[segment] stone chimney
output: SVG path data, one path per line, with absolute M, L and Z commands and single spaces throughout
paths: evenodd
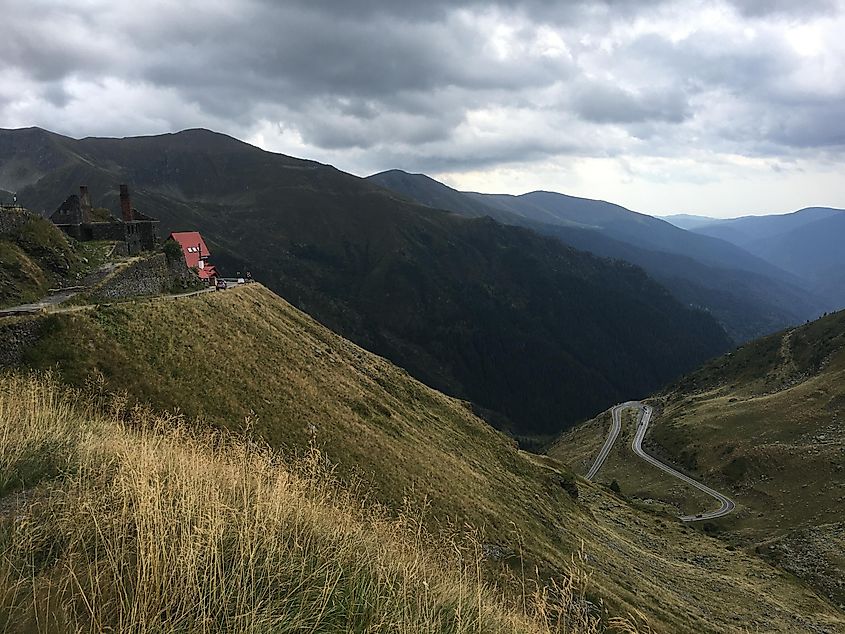
M 79 187 L 79 192 L 80 205 L 83 221 L 84 222 L 90 221 L 92 206 L 89 191 L 87 186 L 83 185 Z
M 124 184 L 120 184 L 120 202 L 123 222 L 131 222 L 134 220 L 128 186 Z

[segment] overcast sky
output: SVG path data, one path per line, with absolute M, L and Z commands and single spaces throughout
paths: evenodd
M 475 2 L 462 0 L 131 0 L 0 0 L 0 127 L 39 126 L 76 137 L 154 134 L 201 126 L 224 132 L 273 151 L 319 160 L 362 176 L 390 168 L 427 173 L 460 189 L 515 193 L 541 189 L 610 200 L 650 214 L 697 213 L 720 216 L 789 211 L 811 205 L 845 206 L 845 8 L 840 0 L 726 0 L 721 2 L 644 0 Z

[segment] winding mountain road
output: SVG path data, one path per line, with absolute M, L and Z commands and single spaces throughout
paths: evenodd
M 654 409 L 637 401 L 630 401 L 616 406 L 612 410 L 612 423 L 610 432 L 595 461 L 586 475 L 586 479 L 593 479 L 603 465 L 621 430 L 621 410 L 628 408 L 635 408 L 639 410 L 637 429 L 632 444 L 632 449 L 639 457 L 668 474 L 681 480 L 717 500 L 721 506 L 717 509 L 694 515 L 680 516 L 681 521 L 688 522 L 708 520 L 725 516 L 735 509 L 735 504 L 730 498 L 686 475 L 645 452 L 642 446 Z
M 632 405 L 633 401 L 614 406 L 611 411 L 612 417 L 612 423 L 610 432 L 604 444 L 594 462 L 585 477 L 590 480 L 594 478 L 605 461 L 615 442 L 621 430 L 621 410 Z

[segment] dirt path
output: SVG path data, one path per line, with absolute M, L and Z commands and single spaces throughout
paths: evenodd
M 89 310 L 99 305 L 110 303 L 121 303 L 119 302 L 102 302 L 69 306 L 60 306 L 61 303 L 82 291 L 76 291 L 69 293 L 59 293 L 48 297 L 36 303 L 22 305 L 0 310 L 0 318 L 43 313 L 50 314 L 79 312 Z M 215 288 L 211 287 L 189 292 L 175 294 L 152 296 L 140 296 L 127 301 L 143 301 L 148 302 L 172 300 L 176 300 L 210 292 L 215 292 Z

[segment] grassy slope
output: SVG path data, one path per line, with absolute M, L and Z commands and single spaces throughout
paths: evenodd
M 792 571 L 818 582 L 822 576 L 833 582 L 819 584 L 837 603 L 845 603 L 845 569 L 831 544 L 843 542 L 842 510 L 845 492 L 845 312 L 839 312 L 806 325 L 753 342 L 691 374 L 654 401 L 661 409 L 647 441 L 653 452 L 681 466 L 732 496 L 740 506 L 737 512 L 716 523 L 730 541 L 759 549 Z M 600 479 L 618 477 L 624 491 L 669 500 L 667 478 L 654 479 L 652 468 L 632 456 L 602 472 Z M 593 454 L 607 428 L 598 419 L 563 437 L 550 453 L 581 467 Z M 794 552 L 796 543 L 803 544 L 801 553 Z
M 108 387 L 122 389 L 162 410 L 178 406 L 188 417 L 199 417 L 222 426 L 240 428 L 246 424 L 274 445 L 300 451 L 310 441 L 312 426 L 316 440 L 344 476 L 354 471 L 373 487 L 375 496 L 396 508 L 405 498 L 420 506 L 427 499 L 431 524 L 468 522 L 483 531 L 484 540 L 518 549 L 521 541 L 529 560 L 539 565 L 542 575 L 562 575 L 582 541 L 588 554 L 594 599 L 601 596 L 618 612 L 641 608 L 659 631 L 721 631 L 759 620 L 764 631 L 793 631 L 812 622 L 844 627 L 845 622 L 813 594 L 753 556 L 725 550 L 723 543 L 683 528 L 667 517 L 637 511 L 597 487 L 580 482 L 581 497 L 576 504 L 558 482 L 570 476 L 536 463 L 470 413 L 465 405 L 425 387 L 391 364 L 336 336 L 259 285 L 173 302 L 127 304 L 49 318 L 48 335 L 29 357 L 35 367 L 58 367 L 66 381 L 81 384 L 100 371 Z
M 61 231 L 55 228 L 50 222 L 32 214 L 25 223 L 11 233 L 0 235 L 0 307 L 14 305 L 31 301 L 44 296 L 51 285 L 70 278 L 83 264 L 74 248 Z
M 45 294 L 48 286 L 46 274 L 23 250 L 11 241 L 0 240 L 0 307 L 15 305 L 32 301 Z
M 589 615 L 575 585 L 566 584 L 553 593 L 527 594 L 512 604 L 482 579 L 481 544 L 470 539 L 427 534 L 411 512 L 392 517 L 337 482 L 317 449 L 295 462 L 247 439 L 190 431 L 176 419 L 69 392 L 42 378 L 7 375 L 0 380 L 0 552 L 0 629 L 5 632 L 284 632 L 484 632 L 552 634 L 557 618 L 566 618 L 573 634 L 597 632 L 598 619 Z

